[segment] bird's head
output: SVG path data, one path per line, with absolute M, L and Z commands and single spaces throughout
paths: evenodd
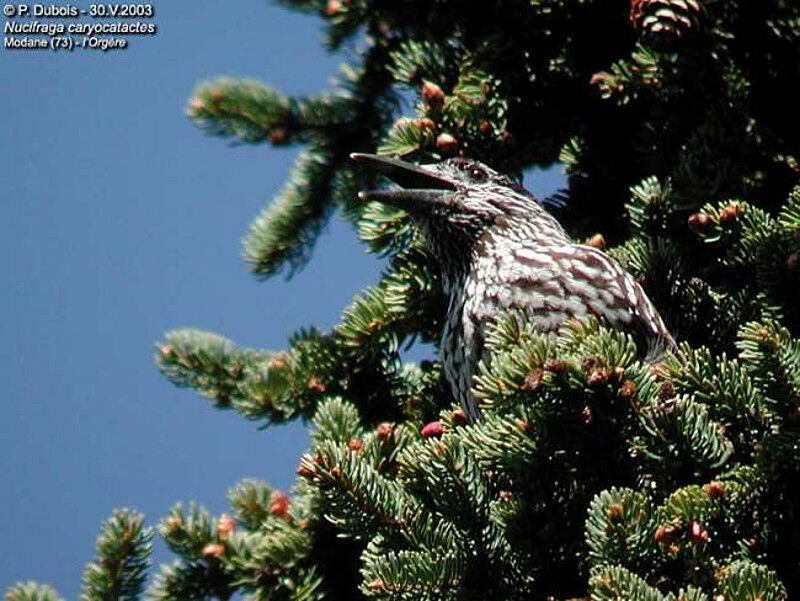
M 529 237 L 539 232 L 544 234 L 548 230 L 563 236 L 562 228 L 519 183 L 477 161 L 464 158 L 454 158 L 430 165 L 417 165 L 397 159 L 374 155 L 353 153 L 351 159 L 375 170 L 399 185 L 401 189 L 362 191 L 359 196 L 364 200 L 381 202 L 405 210 L 418 223 L 432 250 L 441 259 L 468 255 L 476 242 L 488 231 L 500 235 Z

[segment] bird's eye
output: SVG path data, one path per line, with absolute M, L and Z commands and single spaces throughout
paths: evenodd
M 487 176 L 486 172 L 479 168 L 474 167 L 469 170 L 469 176 L 473 181 L 478 182 L 482 182 L 486 180 Z

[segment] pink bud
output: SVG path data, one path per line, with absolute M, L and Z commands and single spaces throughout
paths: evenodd
M 201 552 L 204 557 L 209 558 L 217 558 L 225 554 L 225 546 L 221 544 L 217 543 L 209 543 L 204 546 Z
M 288 511 L 290 502 L 289 497 L 284 493 L 280 491 L 273 491 L 271 495 L 269 512 L 278 517 L 285 517 Z
M 220 538 L 226 538 L 236 530 L 237 524 L 236 520 L 232 516 L 228 514 L 223 514 L 219 517 L 217 531 Z
M 438 421 L 434 421 L 427 424 L 422 428 L 421 433 L 423 437 L 427 438 L 440 437 L 444 431 L 444 427 L 442 423 Z

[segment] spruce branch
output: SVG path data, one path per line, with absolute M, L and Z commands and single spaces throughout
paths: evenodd
M 109 599 L 127 600 L 132 601 L 138 599 L 143 589 L 149 568 L 153 533 L 152 528 L 144 526 L 144 515 L 124 509 L 116 511 L 104 524 L 96 542 L 97 558 L 86 566 L 83 577 L 83 589 L 80 601 L 99 601 Z
M 32 582 L 18 583 L 10 587 L 6 592 L 4 598 L 5 601 L 63 601 L 56 591 L 50 586 L 30 581 Z
M 146 598 L 150 601 L 183 601 L 189 599 L 229 599 L 233 594 L 229 579 L 223 572 L 219 562 L 215 561 L 208 562 L 204 560 L 194 561 L 179 561 L 168 564 L 162 564 L 147 591 Z
M 524 417 L 514 415 L 502 416 L 490 413 L 479 424 L 465 428 L 458 432 L 458 436 L 485 468 L 505 472 L 510 476 L 523 474 L 534 466 L 537 458 L 537 448 L 536 439 L 529 430 L 530 421 Z
M 350 354 L 361 354 L 391 352 L 399 346 L 418 336 L 428 343 L 436 339 L 438 324 L 443 307 L 438 276 L 430 266 L 430 257 L 427 252 L 415 247 L 394 257 L 378 285 L 367 290 L 366 294 L 356 298 L 345 310 L 341 322 L 335 329 L 335 334 L 341 346 Z
M 726 436 L 726 430 L 711 420 L 707 406 L 689 397 L 678 397 L 674 406 L 674 424 L 678 431 L 679 445 L 688 447 L 682 450 L 685 457 L 690 458 L 696 465 L 696 469 L 708 468 L 713 469 L 721 467 L 730 457 L 735 447 Z
M 678 357 L 671 361 L 670 365 L 674 376 L 670 379 L 676 393 L 686 392 L 693 394 L 696 399 L 706 404 L 724 428 L 728 437 L 735 442 L 737 447 L 750 448 L 753 438 L 763 436 L 775 421 L 775 417 L 767 405 L 763 396 L 737 360 L 729 360 L 724 356 L 715 358 L 706 348 L 692 349 L 682 346 Z
M 230 340 L 212 333 L 187 329 L 168 332 L 165 336 L 165 340 L 157 345 L 156 361 L 163 374 L 177 386 L 196 388 L 201 395 L 213 400 L 216 408 L 234 408 L 254 419 L 262 416 L 253 406 L 252 393 L 262 387 L 273 355 L 250 349 L 239 349 Z
M 740 331 L 737 346 L 740 352 L 739 356 L 745 368 L 764 393 L 767 401 L 778 413 L 786 415 L 800 405 L 800 341 L 792 337 L 787 329 L 770 320 L 762 322 L 751 322 L 744 325 Z
M 194 503 L 190 503 L 188 512 L 184 510 L 183 505 L 178 502 L 170 511 L 170 515 L 162 520 L 158 526 L 159 533 L 173 552 L 187 559 L 192 559 L 202 557 L 204 548 L 215 540 L 215 535 L 212 523 L 212 518 L 208 511 Z
M 778 220 L 782 227 L 791 232 L 796 233 L 800 228 L 800 185 L 796 185 L 792 190 L 788 198 L 779 215 Z
M 310 533 L 292 523 L 281 520 L 274 520 L 270 527 L 262 531 L 235 533 L 230 538 L 229 545 L 230 553 L 225 559 L 226 569 L 231 573 L 232 585 L 249 592 L 253 598 L 292 598 L 296 595 L 306 595 L 313 599 L 323 597 L 322 582 L 313 565 L 307 565 L 307 559 L 311 548 Z
M 431 152 L 436 144 L 435 125 L 428 121 L 404 118 L 396 121 L 379 146 L 377 150 L 379 154 L 393 156 L 403 156 L 422 151 Z
M 358 223 L 360 238 L 368 247 L 370 251 L 383 255 L 396 254 L 412 244 L 415 232 L 409 216 L 404 212 L 379 203 L 366 203 Z
M 311 134 L 312 145 L 297 158 L 288 186 L 255 218 L 243 243 L 243 253 L 254 274 L 261 278 L 272 276 L 288 265 L 289 275 L 304 265 L 323 226 L 333 209 L 333 200 L 338 198 L 346 212 L 358 214 L 353 205 L 355 199 L 352 194 L 339 193 L 339 189 L 352 190 L 349 178 L 337 178 L 338 172 L 346 167 L 349 154 L 355 148 L 368 148 L 374 145 L 374 129 L 383 123 L 394 106 L 386 98 L 389 81 L 386 64 L 387 50 L 383 44 L 375 43 L 366 51 L 361 70 L 344 69 L 337 95 L 303 102 L 300 106 L 298 123 Z M 388 106 L 376 110 L 383 102 Z
M 718 588 L 720 594 L 724 595 L 726 599 L 732 599 L 738 601 L 784 601 L 788 598 L 784 587 L 778 580 L 774 572 L 765 566 L 746 561 L 741 561 L 731 564 L 722 570 Z
M 269 518 L 273 501 L 273 492 L 265 483 L 255 480 L 247 479 L 240 482 L 228 491 L 228 501 L 235 513 L 236 521 L 248 530 L 255 530 L 262 526 Z
M 423 500 L 430 511 L 446 516 L 461 529 L 474 535 L 487 526 L 491 498 L 490 485 L 474 456 L 466 450 L 457 438 L 446 436 L 439 440 L 431 439 L 407 446 L 398 458 L 399 468 L 398 477 L 407 489 Z
M 664 70 L 669 68 L 669 63 L 674 61 L 674 57 L 664 56 L 642 45 L 637 45 L 630 58 L 617 61 L 611 67 L 610 71 L 601 71 L 594 74 L 589 82 L 598 88 L 602 98 L 614 100 L 618 105 L 624 105 L 637 100 L 641 94 L 663 94 L 661 87 L 665 78 Z
M 452 66 L 460 57 L 460 52 L 458 47 L 452 44 L 443 44 L 430 40 L 405 39 L 390 55 L 391 62 L 390 71 L 395 82 L 411 88 L 417 88 L 424 80 L 438 82 L 447 87 L 455 83 L 458 74 L 453 71 Z
M 652 526 L 651 509 L 648 497 L 637 491 L 613 487 L 597 494 L 592 501 L 586 525 L 586 536 L 589 549 L 589 558 L 593 568 L 618 565 L 637 571 L 651 563 L 655 555 L 651 537 Z
M 189 115 L 206 134 L 222 137 L 233 138 L 243 143 L 259 143 L 267 141 L 277 144 L 283 144 L 293 141 L 298 141 L 295 136 L 302 135 L 302 129 L 297 127 L 295 114 L 298 112 L 297 101 L 281 96 L 277 91 L 252 80 L 234 80 L 223 78 L 216 81 L 204 83 L 196 89 L 187 109 Z
M 380 545 L 370 544 L 363 556 L 364 565 L 362 569 L 363 579 L 361 590 L 368 597 L 379 599 L 405 599 L 409 601 L 419 599 L 458 599 L 465 567 L 463 557 L 453 552 L 444 553 L 425 550 L 421 551 L 395 551 L 383 549 Z
M 658 235 L 668 232 L 671 221 L 676 208 L 670 197 L 672 192 L 669 180 L 662 184 L 656 176 L 650 176 L 630 188 L 631 199 L 626 208 L 632 228 L 640 234 Z M 635 240 L 641 243 L 640 238 Z
M 243 256 L 250 264 L 253 272 L 260 277 L 272 276 L 287 262 L 293 270 L 306 262 L 312 247 L 330 210 L 328 203 L 334 171 L 331 165 L 332 158 L 327 148 L 319 145 L 300 154 L 293 168 L 290 182 L 276 198 L 266 207 L 252 223 L 243 243 Z
M 323 495 L 326 518 L 338 527 L 343 535 L 358 539 L 369 540 L 374 533 L 383 531 L 388 535 L 412 536 L 404 519 L 416 509 L 417 503 L 392 480 L 384 476 L 374 467 L 345 446 L 327 442 L 315 447 L 315 457 L 307 456 L 301 460 L 301 471 L 309 476 Z
M 362 423 L 357 409 L 353 404 L 349 403 L 338 397 L 327 399 L 318 407 L 313 420 L 314 428 L 311 440 L 318 444 L 328 440 L 343 444 L 347 444 L 351 440 L 361 438 L 364 434 Z
M 640 576 L 621 566 L 611 566 L 593 573 L 590 582 L 591 598 L 600 601 L 675 601 L 675 596 L 663 596 L 656 588 L 652 587 Z

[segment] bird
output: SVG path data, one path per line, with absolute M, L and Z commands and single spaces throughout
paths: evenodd
M 661 316 L 636 279 L 609 256 L 595 247 L 574 243 L 558 221 L 519 182 L 475 160 L 459 157 L 431 164 L 419 165 L 387 156 L 353 152 L 350 160 L 393 181 L 401 188 L 360 191 L 361 200 L 380 202 L 406 211 L 415 222 L 441 270 L 442 287 L 448 303 L 439 347 L 444 374 L 453 394 L 472 421 L 480 420 L 480 408 L 471 385 L 484 349 L 487 326 L 503 314 L 512 311 L 525 315 L 537 331 L 554 334 L 570 319 L 584 320 L 594 316 L 605 325 L 631 334 L 640 347 L 640 355 L 645 362 L 656 363 L 676 345 Z

